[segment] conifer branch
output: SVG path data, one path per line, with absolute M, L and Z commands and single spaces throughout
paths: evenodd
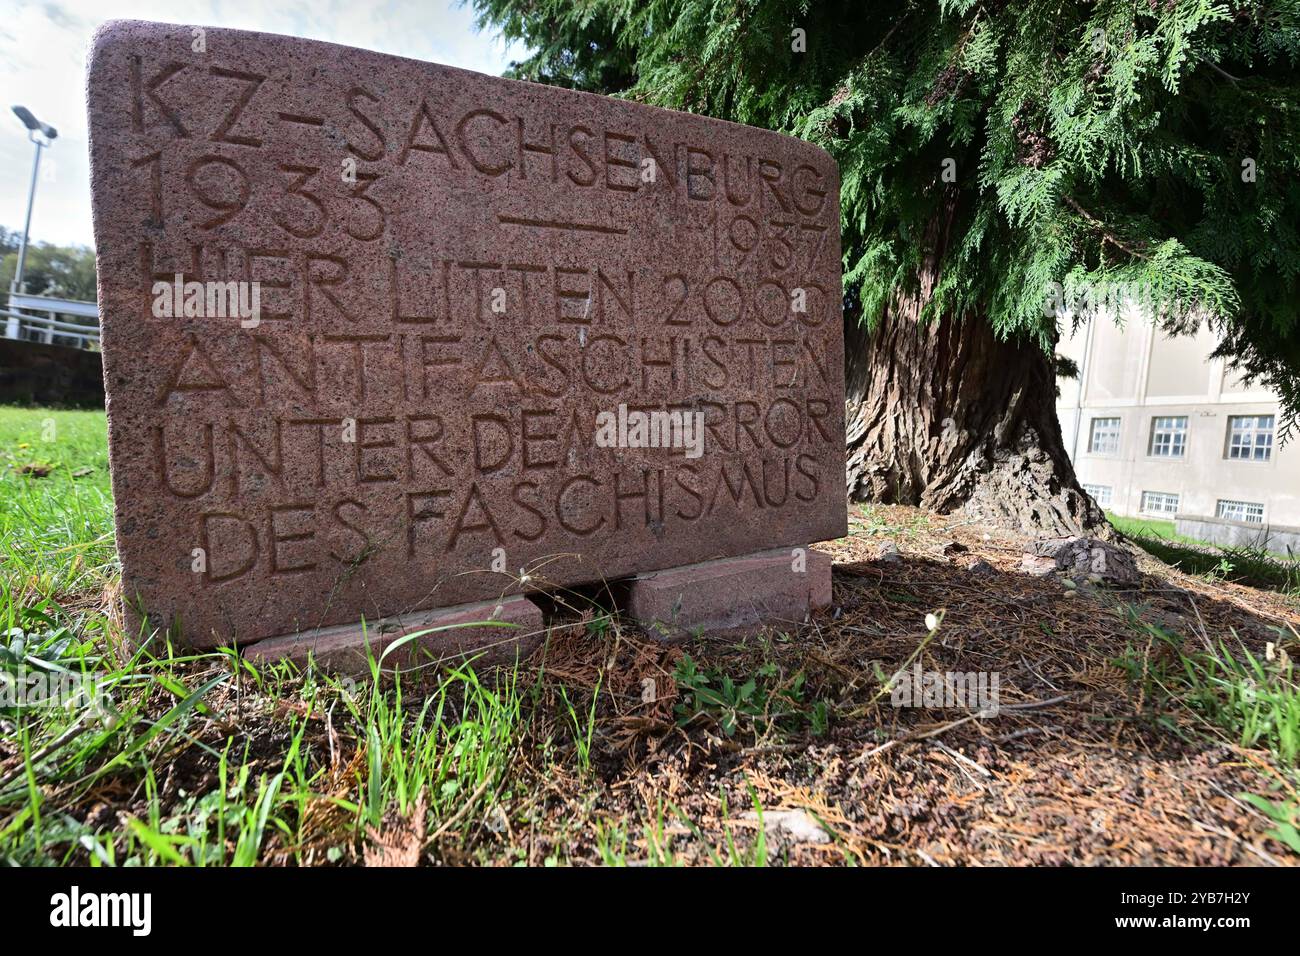
M 1129 255 L 1145 261 L 1151 261 L 1151 257 L 1133 248 L 1121 240 L 1105 227 L 1103 223 L 1085 209 L 1072 197 L 1068 195 L 1062 196 L 1080 216 L 1084 218 L 1092 228 L 1101 234 L 1103 242 L 1108 242 Z

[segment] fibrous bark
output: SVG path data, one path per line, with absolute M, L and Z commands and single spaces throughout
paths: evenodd
M 1064 444 L 1055 408 L 1056 394 L 1053 364 L 1037 342 L 1001 340 L 983 315 L 947 316 L 921 322 L 921 308 L 934 286 L 943 246 L 939 243 L 933 261 L 922 271 L 917 294 L 899 298 L 869 331 L 856 315 L 846 314 L 847 482 L 851 499 L 914 505 L 941 513 L 963 513 L 980 520 L 1036 534 L 1113 536 L 1103 512 L 1079 485 Z

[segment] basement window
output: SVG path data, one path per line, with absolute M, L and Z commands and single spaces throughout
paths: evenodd
M 1152 491 L 1143 491 L 1141 499 L 1141 511 L 1150 514 L 1177 514 L 1180 502 L 1180 495 L 1171 493 Z
M 1083 488 L 1094 500 L 1100 506 L 1109 506 L 1112 502 L 1112 487 L 1103 485 L 1091 484 L 1084 483 Z

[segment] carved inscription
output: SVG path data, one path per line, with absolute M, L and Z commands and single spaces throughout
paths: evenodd
M 837 167 L 822 151 L 789 137 L 668 111 L 303 40 L 213 29 L 195 53 L 186 28 L 119 21 L 97 35 L 89 83 L 92 171 L 118 540 L 129 603 L 149 628 L 174 625 L 201 647 L 497 596 L 519 588 L 520 572 L 562 585 L 838 536 L 845 532 L 843 362 Z M 638 441 L 627 420 L 700 424 L 694 446 Z M 212 311 L 212 289 L 258 308 Z M 618 412 L 617 440 L 596 440 Z

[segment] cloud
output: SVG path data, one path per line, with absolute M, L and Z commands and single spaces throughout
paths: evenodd
M 91 244 L 91 223 L 84 85 L 85 58 L 92 33 L 104 20 L 122 18 L 255 30 L 301 36 L 497 74 L 523 53 L 475 30 L 473 12 L 457 0 L 283 0 L 275 4 L 257 0 L 69 0 L 55 3 L 0 0 L 0 88 L 6 89 L 11 104 L 21 103 L 60 132 L 53 147 L 44 151 L 32 222 L 32 241 Z M 22 229 L 33 150 L 20 123 L 7 112 L 0 119 L 0 167 L 6 171 L 0 191 L 0 226 Z

